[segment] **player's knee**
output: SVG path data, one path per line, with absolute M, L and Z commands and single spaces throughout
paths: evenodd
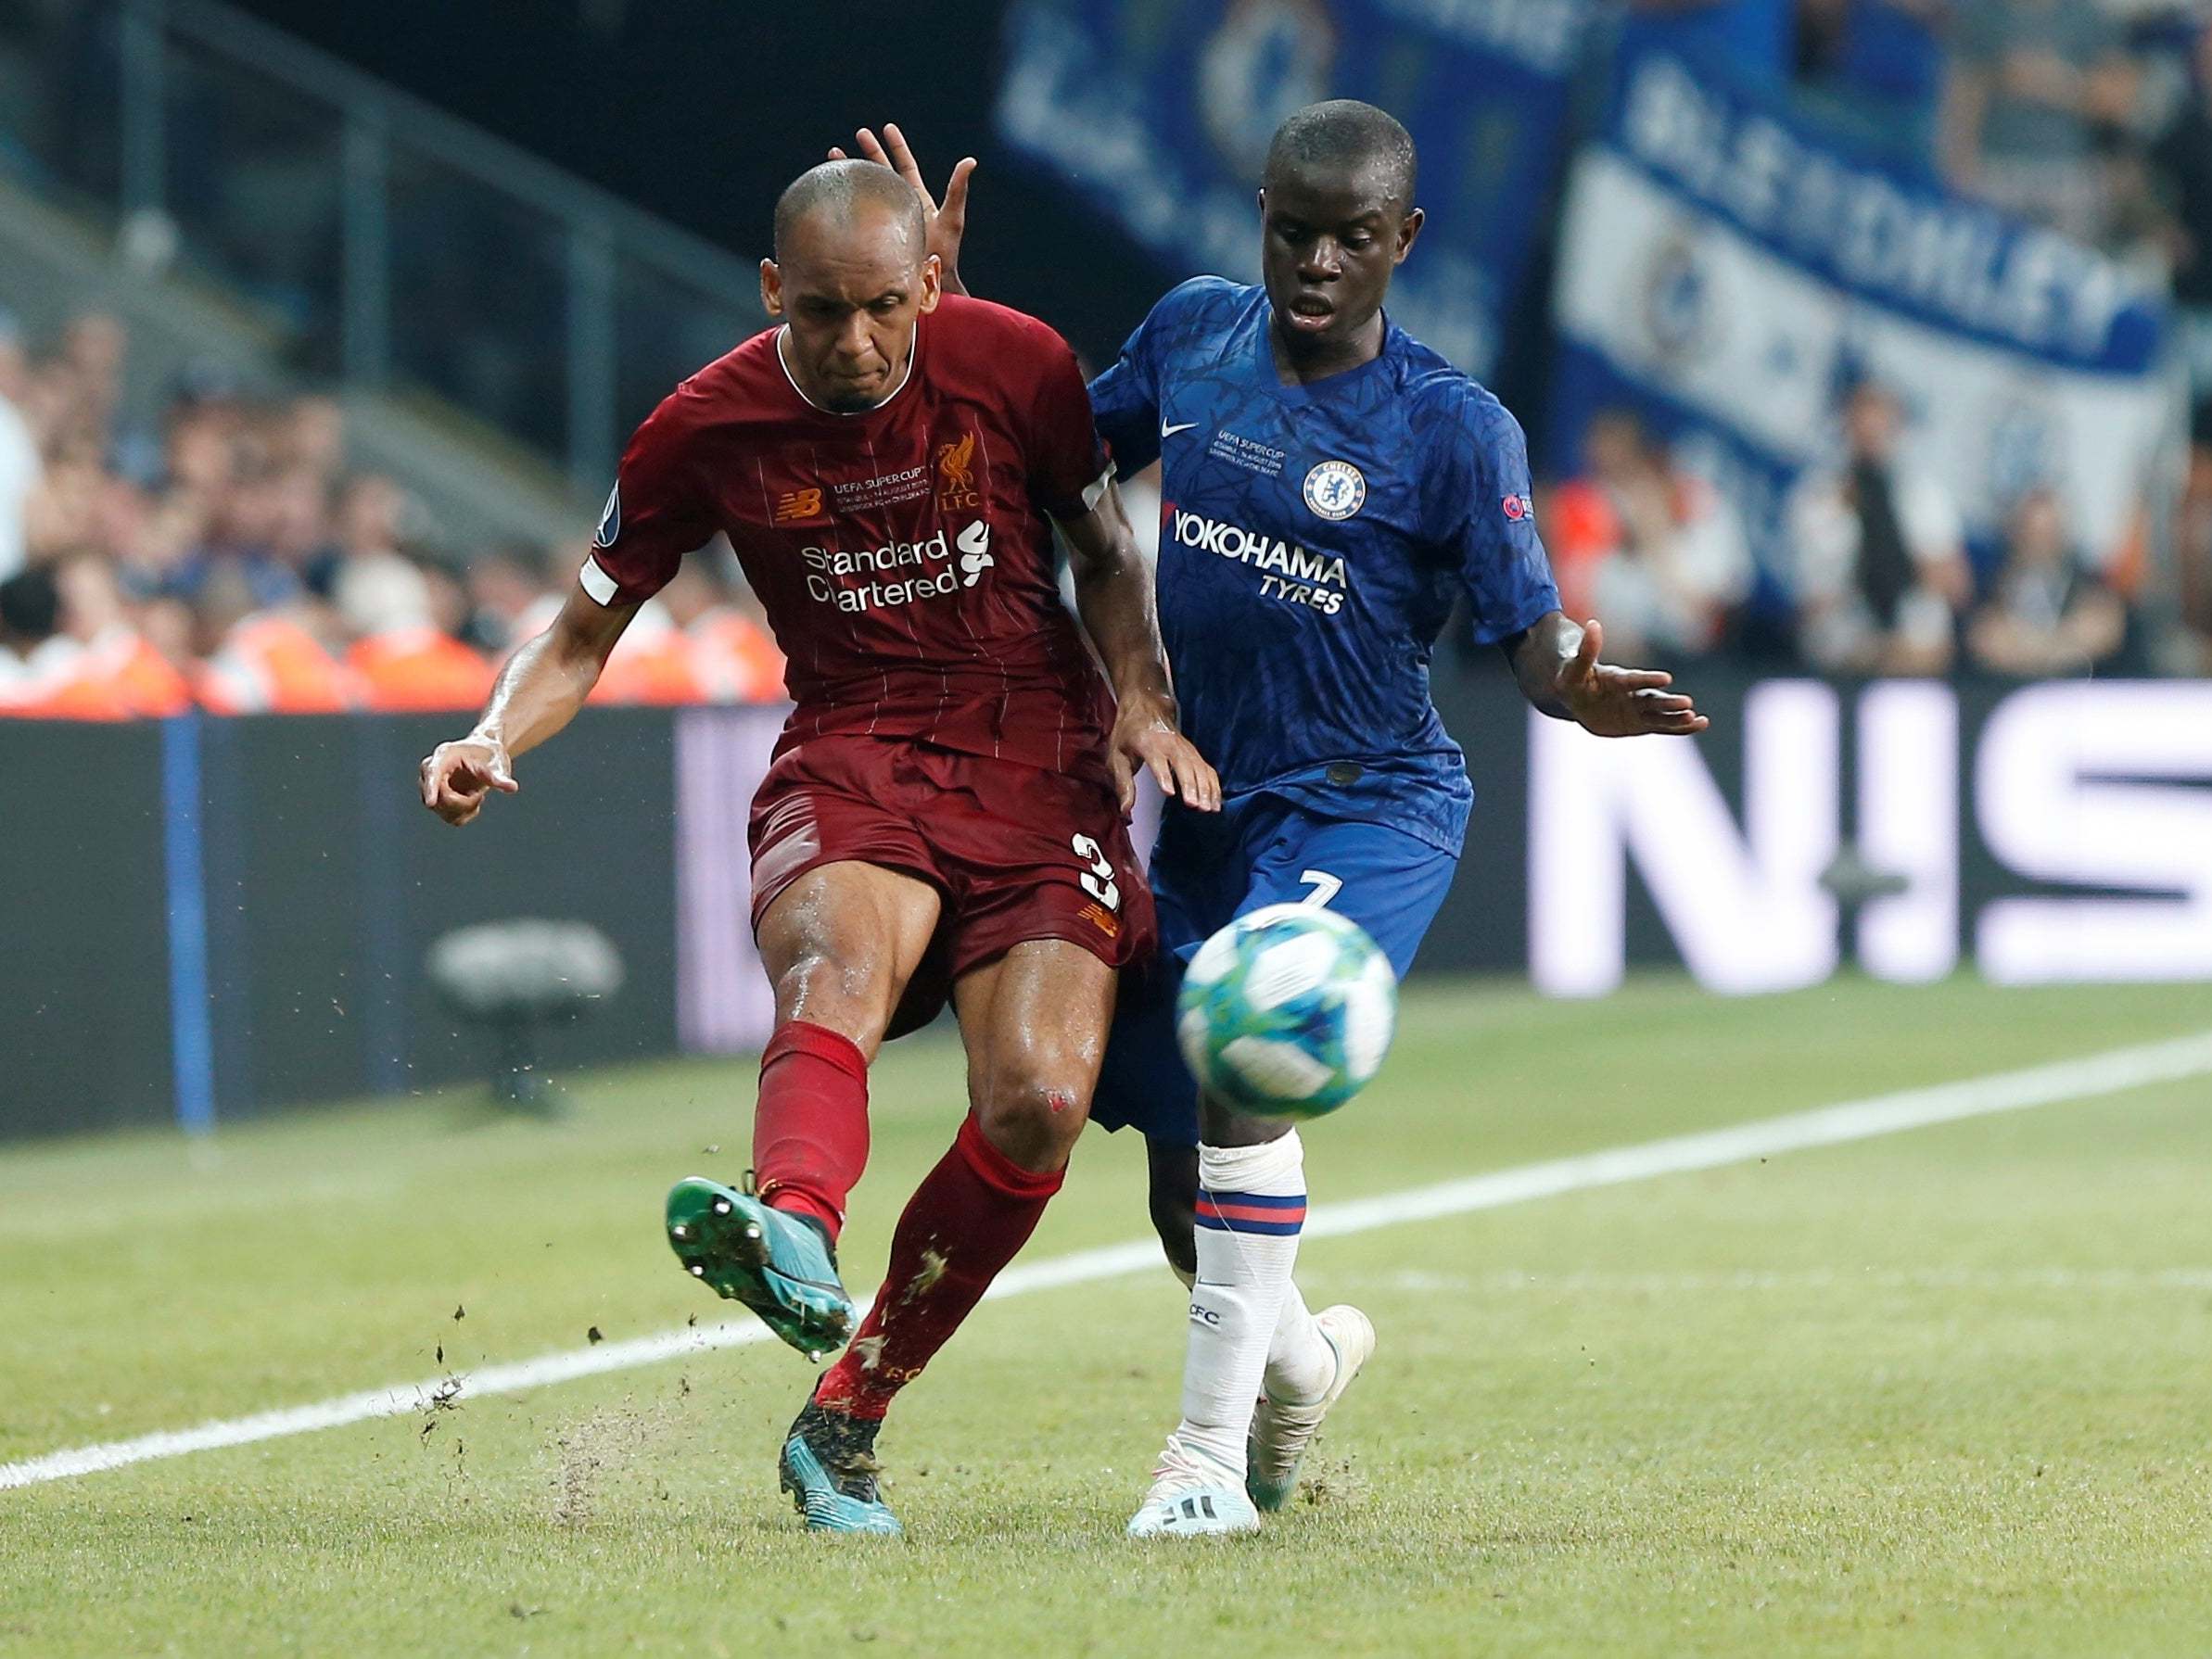
M 870 1051 L 879 1042 L 891 1012 L 888 979 L 874 962 L 823 946 L 809 946 L 794 953 L 772 975 L 778 1024 L 798 1019 L 841 1032 Z
M 1056 1169 L 1065 1162 L 1088 1117 L 1090 1087 L 1086 1071 L 1053 1051 L 1030 1050 L 1000 1058 L 984 1078 L 972 1080 L 973 1105 L 986 1136 L 1018 1164 L 1036 1170 Z

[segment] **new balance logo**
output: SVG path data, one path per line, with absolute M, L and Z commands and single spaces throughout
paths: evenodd
M 774 523 L 781 524 L 817 518 L 822 515 L 823 492 L 818 488 L 790 491 L 780 496 L 775 503 Z

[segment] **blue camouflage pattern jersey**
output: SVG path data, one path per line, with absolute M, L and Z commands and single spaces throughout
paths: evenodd
M 1265 289 L 1201 276 L 1163 296 L 1091 389 L 1098 426 L 1123 477 L 1163 459 L 1158 603 L 1185 733 L 1219 772 L 1227 796 L 1266 792 L 1328 817 L 1389 824 L 1454 855 L 1463 844 L 1472 797 L 1461 752 L 1443 728 L 1429 691 L 1430 652 L 1460 594 L 1469 598 L 1476 640 L 1493 644 L 1527 628 L 1559 603 L 1534 521 L 1524 441 L 1519 424 L 1484 387 L 1388 322 L 1379 357 L 1309 386 L 1283 386 L 1275 366 Z

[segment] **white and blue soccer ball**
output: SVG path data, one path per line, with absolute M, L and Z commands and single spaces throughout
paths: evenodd
M 1308 904 L 1286 903 L 1261 908 L 1239 918 L 1208 939 L 1189 965 L 1178 1001 L 1177 1032 L 1185 1059 L 1203 1091 L 1238 1110 L 1260 1116 L 1317 1118 L 1344 1105 L 1377 1075 L 1394 1029 L 1396 981 L 1388 959 L 1363 929 L 1341 914 Z

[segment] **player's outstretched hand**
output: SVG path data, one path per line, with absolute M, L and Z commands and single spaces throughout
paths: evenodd
M 1222 792 L 1216 772 L 1179 731 L 1173 718 L 1158 708 L 1132 700 L 1122 703 L 1109 743 L 1109 763 L 1125 817 L 1134 809 L 1137 796 L 1136 778 L 1138 767 L 1149 769 L 1164 794 L 1200 811 L 1219 811 Z
M 455 828 L 468 823 L 476 817 L 492 792 L 515 793 L 520 787 L 512 776 L 505 746 L 495 739 L 475 736 L 441 744 L 419 764 L 419 783 L 424 804 Z
M 1670 692 L 1672 675 L 1662 671 L 1623 668 L 1599 661 L 1604 640 L 1599 623 L 1594 620 L 1586 624 L 1577 654 L 1561 667 L 1557 684 L 1559 695 L 1577 722 L 1596 736 L 1620 737 L 1652 734 L 1691 735 L 1707 729 L 1710 720 L 1696 711 L 1690 696 Z
M 962 296 L 967 292 L 958 274 L 959 253 L 964 234 L 970 179 L 978 163 L 973 157 L 962 158 L 955 166 L 940 203 L 926 187 L 920 167 L 896 123 L 885 123 L 881 140 L 871 129 L 860 128 L 855 137 L 861 158 L 893 169 L 916 193 L 923 207 L 927 230 L 927 251 L 938 255 L 945 289 Z M 833 146 L 828 153 L 832 160 L 851 158 L 842 146 Z

